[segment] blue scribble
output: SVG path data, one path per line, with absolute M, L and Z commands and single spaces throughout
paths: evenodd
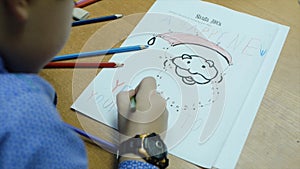
M 267 52 L 267 49 L 260 49 L 260 54 L 261 56 L 265 56 Z

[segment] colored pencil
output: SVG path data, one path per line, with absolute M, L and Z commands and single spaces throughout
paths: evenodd
M 63 55 L 54 57 L 52 60 L 52 62 L 57 61 L 73 59 L 80 58 L 95 56 L 102 55 L 111 54 L 127 52 L 141 50 L 148 48 L 148 46 L 146 45 L 137 45 L 135 46 L 128 46 L 117 48 L 113 48 L 105 50 L 99 50 L 87 52 L 78 53 Z
M 82 63 L 78 62 L 79 63 L 73 62 L 50 62 L 43 68 L 113 68 L 122 67 L 123 65 L 124 64 L 120 64 L 112 62 L 99 62 L 101 63 L 80 62 Z
M 120 14 L 115 14 L 113 15 L 105 16 L 94 18 L 82 20 L 76 21 L 72 23 L 72 25 L 73 27 L 78 26 L 89 24 L 100 22 L 112 20 L 120 18 L 124 15 Z
M 82 136 L 84 136 L 84 137 L 89 139 L 95 142 L 100 146 L 103 148 L 107 149 L 111 152 L 112 152 L 116 153 L 118 149 L 118 146 L 111 143 L 105 140 L 98 138 L 97 137 L 90 134 L 84 131 L 73 126 L 66 123 L 64 123 L 67 127 L 71 129 Z
M 75 5 L 75 7 L 82 8 L 97 2 L 98 1 L 100 0 L 80 0 L 82 1 L 78 1 Z

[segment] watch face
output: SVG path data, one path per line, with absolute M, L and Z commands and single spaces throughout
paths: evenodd
M 144 139 L 144 147 L 145 149 L 149 155 L 149 156 L 154 157 L 158 159 L 160 159 L 164 158 L 167 154 L 167 148 L 163 141 L 161 139 L 158 135 L 150 135 Z

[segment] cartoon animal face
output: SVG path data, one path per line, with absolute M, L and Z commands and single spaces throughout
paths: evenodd
M 192 55 L 184 54 L 181 56 L 176 57 L 172 59 L 171 58 L 172 63 L 176 66 L 175 69 L 176 74 L 181 77 L 183 82 L 189 85 L 198 84 L 204 84 L 208 83 L 218 75 L 218 71 L 215 66 L 213 61 L 212 60 L 208 60 L 202 57 L 197 55 Z

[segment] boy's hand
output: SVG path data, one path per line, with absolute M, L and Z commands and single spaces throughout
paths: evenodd
M 156 88 L 156 82 L 154 78 L 150 77 L 145 77 L 140 83 L 135 90 L 125 92 L 121 92 L 117 95 L 118 117 L 118 126 L 120 134 L 120 142 L 121 142 L 138 134 L 142 134 L 156 132 L 154 133 L 160 134 L 161 137 L 164 138 L 167 127 L 168 121 L 168 112 L 166 108 L 166 101 L 157 93 Z M 135 107 L 132 107 L 131 100 L 134 96 L 135 100 Z

